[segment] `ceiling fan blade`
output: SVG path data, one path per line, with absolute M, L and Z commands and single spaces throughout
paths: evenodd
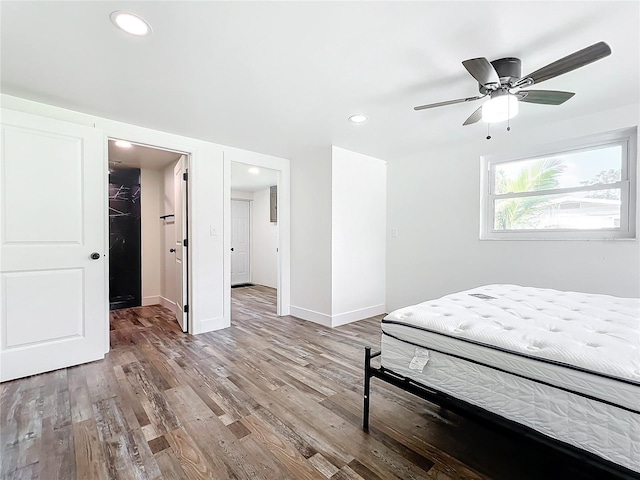
M 463 126 L 473 124 L 479 121 L 482 117 L 482 106 L 481 106 L 471 114 L 463 124 Z
M 481 57 L 463 61 L 462 64 L 473 77 L 477 80 L 479 84 L 484 86 L 493 85 L 500 86 L 500 80 L 498 74 L 493 66 L 485 57 Z
M 565 102 L 574 96 L 576 93 L 571 92 L 544 90 L 522 90 L 516 95 L 519 97 L 525 95 L 518 99 L 522 102 L 551 105 L 559 105 Z
M 611 48 L 604 42 L 600 42 L 578 51 L 552 63 L 522 78 L 531 78 L 535 84 L 555 77 L 566 73 L 589 64 L 605 57 L 611 54 Z
M 428 109 L 443 106 L 472 101 L 474 101 L 485 97 L 487 95 L 479 95 L 481 96 L 470 97 L 453 100 L 424 105 L 414 107 L 414 110 L 418 111 L 419 110 Z

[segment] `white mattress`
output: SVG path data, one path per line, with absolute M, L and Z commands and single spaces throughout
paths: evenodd
M 382 365 L 386 368 L 428 386 L 532 428 L 550 437 L 591 452 L 601 457 L 640 473 L 640 415 L 608 404 L 593 400 L 559 389 L 436 352 L 429 351 L 429 359 L 423 371 L 409 368 L 416 355 L 416 347 L 407 343 L 384 335 L 382 342 Z
M 439 299 L 394 311 L 383 320 L 382 366 L 529 426 L 548 435 L 583 448 L 640 472 L 640 300 L 510 285 L 490 285 L 446 296 Z M 415 345 L 427 347 L 430 356 L 425 365 L 426 352 Z

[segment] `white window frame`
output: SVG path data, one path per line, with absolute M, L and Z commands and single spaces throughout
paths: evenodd
M 605 241 L 622 239 L 631 240 L 636 238 L 637 152 L 637 127 L 559 142 L 551 145 L 530 149 L 523 155 L 498 154 L 481 156 L 481 187 L 480 240 L 598 240 Z M 621 192 L 621 215 L 619 228 L 583 230 L 571 229 L 537 230 L 495 230 L 495 212 L 494 203 L 496 199 L 530 196 L 533 192 L 501 194 L 494 194 L 495 168 L 497 164 L 536 159 L 551 155 L 595 149 L 615 145 L 622 145 L 621 181 L 611 184 L 610 188 L 619 188 Z M 602 183 L 597 186 L 584 186 L 541 191 L 534 193 L 543 195 L 579 192 L 602 189 Z

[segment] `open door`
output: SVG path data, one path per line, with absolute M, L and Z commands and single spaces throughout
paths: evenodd
M 178 322 L 185 333 L 188 329 L 188 254 L 187 224 L 188 212 L 187 192 L 188 184 L 187 160 L 184 154 L 174 168 L 174 187 L 175 229 L 176 237 L 175 241 L 176 281 L 176 301 L 175 314 Z
M 0 180 L 2 225 L 0 239 L 1 301 L 0 314 L 0 382 L 101 359 L 108 348 L 108 332 L 105 243 L 106 210 L 105 205 L 106 165 L 104 154 L 104 134 L 95 128 L 3 109 Z

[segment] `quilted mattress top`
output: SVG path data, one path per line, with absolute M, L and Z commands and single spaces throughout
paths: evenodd
M 640 383 L 640 299 L 581 293 L 512 285 L 488 285 L 442 297 L 438 299 L 399 309 L 385 317 L 382 325 L 405 325 L 411 329 L 417 328 L 551 362 L 575 367 L 603 375 Z

